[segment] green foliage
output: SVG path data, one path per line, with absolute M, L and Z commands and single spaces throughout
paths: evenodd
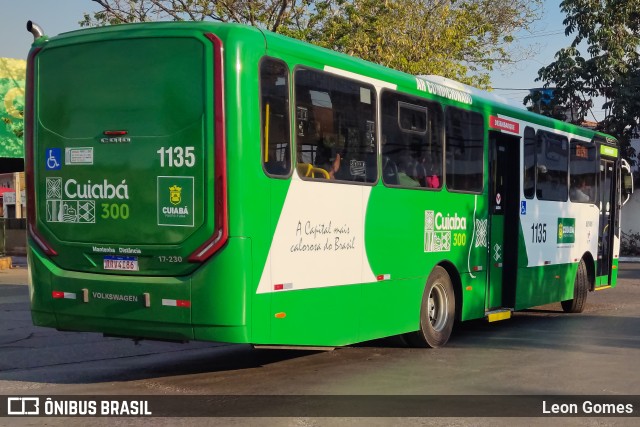
M 20 96 L 8 96 L 9 92 L 23 87 L 23 82 L 19 82 L 11 78 L 0 78 L 0 157 L 22 157 L 24 154 L 23 144 L 24 124 L 23 118 L 24 112 L 24 96 L 22 91 Z
M 592 107 L 592 97 L 601 96 L 607 100 L 602 107 L 609 112 L 600 124 L 600 129 L 616 136 L 625 143 L 627 157 L 632 156 L 633 151 L 628 145 L 628 140 L 640 117 L 640 99 L 637 94 L 640 83 L 640 1 L 618 0 L 598 1 L 590 0 L 565 0 L 560 3 L 561 11 L 567 15 L 564 21 L 566 34 L 574 37 L 570 46 L 562 49 L 556 53 L 554 62 L 539 70 L 539 81 L 544 81 L 546 86 L 556 87 L 556 97 L 559 103 L 573 107 L 584 113 Z M 586 46 L 587 57 L 583 56 L 581 49 Z
M 286 26 L 298 21 L 306 14 L 308 9 L 313 9 L 316 3 L 325 3 L 311 0 L 261 0 L 257 1 L 217 0 L 213 1 L 209 0 L 91 0 L 102 8 L 93 14 L 85 13 L 84 18 L 80 23 L 81 26 L 98 26 L 137 22 L 162 21 L 196 21 L 213 20 L 223 22 L 238 22 L 267 29 L 271 31 L 277 31 L 282 25 Z M 327 0 L 326 3 L 334 3 L 333 0 Z
M 91 0 L 101 5 L 101 10 L 93 14 L 85 14 L 82 26 L 110 25 L 128 22 L 159 20 L 213 20 L 225 22 L 238 22 L 264 28 L 413 74 L 437 74 L 481 87 L 489 86 L 489 72 L 498 64 L 508 64 L 518 60 L 511 49 L 516 32 L 528 28 L 538 16 L 542 0 L 256 0 L 243 1 L 224 0 Z

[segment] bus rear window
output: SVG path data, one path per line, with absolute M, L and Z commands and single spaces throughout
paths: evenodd
M 48 94 L 40 99 L 39 118 L 44 126 L 55 133 L 70 138 L 93 138 L 106 129 L 127 129 L 131 135 L 160 136 L 174 134 L 202 119 L 204 106 L 204 45 L 194 38 L 137 38 L 109 40 L 65 46 L 60 48 L 46 49 L 38 56 L 39 67 L 47 73 L 39 73 L 38 92 Z

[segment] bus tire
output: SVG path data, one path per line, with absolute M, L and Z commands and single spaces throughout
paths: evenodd
M 569 300 L 563 301 L 561 303 L 564 312 L 571 313 L 579 313 L 583 312 L 586 302 L 589 286 L 589 279 L 585 262 L 583 258 L 579 265 L 574 284 L 574 298 Z
M 441 347 L 445 345 L 449 339 L 453 328 L 455 317 L 455 295 L 451 279 L 447 272 L 443 267 L 437 266 L 430 274 L 423 294 L 420 313 L 420 330 L 410 333 L 404 335 L 407 342 L 416 347 L 433 348 Z

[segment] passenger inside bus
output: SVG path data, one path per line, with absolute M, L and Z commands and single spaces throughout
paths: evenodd
M 414 163 L 410 157 L 406 156 L 402 157 L 397 165 L 397 177 L 398 185 L 409 187 L 419 187 L 421 186 L 420 182 L 407 174 L 408 170 L 414 170 Z
M 440 186 L 439 169 L 434 163 L 432 159 L 432 154 L 428 152 L 424 154 L 419 162 L 416 162 L 414 175 L 418 180 L 423 187 L 432 188 L 439 188 Z
M 325 145 L 319 145 L 317 149 L 316 157 L 315 162 L 316 166 L 323 169 L 329 173 L 329 179 L 336 179 L 336 173 L 340 172 L 341 162 L 341 154 L 334 149 L 330 148 Z
M 581 176 L 574 180 L 571 190 L 571 200 L 578 202 L 588 202 L 592 200 L 592 194 L 591 187 L 586 181 L 585 176 Z

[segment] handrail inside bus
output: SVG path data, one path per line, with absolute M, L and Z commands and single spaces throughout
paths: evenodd
M 631 171 L 631 168 L 629 164 L 625 159 L 621 159 L 621 164 L 622 180 L 621 187 L 623 195 L 626 196 L 622 203 L 623 207 L 629 200 L 631 195 L 634 191 L 633 174 Z
M 269 134 L 270 112 L 270 104 L 268 103 L 266 104 L 265 121 L 264 138 L 265 144 L 264 151 L 265 149 L 264 156 L 264 162 L 267 163 L 269 162 Z
M 324 179 L 330 179 L 330 175 L 325 169 L 314 166 L 308 163 L 298 163 L 297 167 L 300 174 L 306 177 L 310 177 L 315 178 L 315 174 L 317 173 L 321 174 Z

